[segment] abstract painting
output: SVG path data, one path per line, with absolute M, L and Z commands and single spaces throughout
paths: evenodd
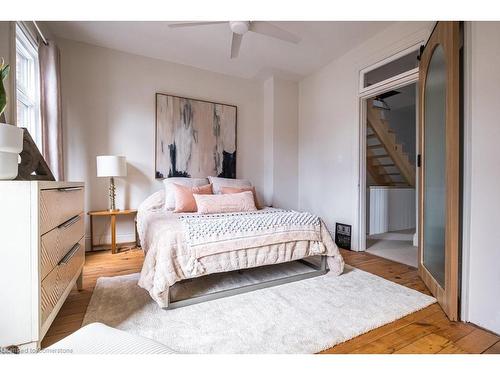
M 155 177 L 159 179 L 170 177 L 193 177 L 197 178 L 211 176 L 231 178 L 236 178 L 236 140 L 237 110 L 235 106 L 157 93 L 156 98 L 156 148 Z

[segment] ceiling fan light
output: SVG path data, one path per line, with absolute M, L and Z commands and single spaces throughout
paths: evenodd
M 233 32 L 237 34 L 242 35 L 246 33 L 249 29 L 250 23 L 247 21 L 230 21 L 229 24 L 232 31 Z

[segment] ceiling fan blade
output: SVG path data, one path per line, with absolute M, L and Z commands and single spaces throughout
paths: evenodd
M 243 35 L 235 33 L 232 34 L 231 51 L 231 56 L 230 54 L 231 59 L 238 57 L 242 39 Z
M 251 21 L 249 30 L 254 32 L 275 38 L 296 44 L 300 42 L 300 38 L 297 36 L 266 21 Z
M 227 21 L 207 21 L 205 22 L 191 22 L 173 23 L 168 25 L 169 27 L 174 28 L 190 27 L 195 26 L 202 26 L 207 25 L 220 24 L 227 23 Z

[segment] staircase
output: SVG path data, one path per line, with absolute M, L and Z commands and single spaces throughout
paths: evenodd
M 388 123 L 382 119 L 381 110 L 373 107 L 372 101 L 368 99 L 367 104 L 367 168 L 375 183 L 379 185 L 392 186 L 406 186 L 415 187 L 415 180 L 416 172 L 415 168 L 410 162 L 407 153 L 403 151 L 403 146 L 397 143 L 395 134 L 390 128 Z

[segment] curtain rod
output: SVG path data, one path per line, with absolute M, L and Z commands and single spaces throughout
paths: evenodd
M 37 24 L 37 22 L 36 21 L 32 21 L 38 33 L 42 40 L 45 45 L 48 45 L 48 43 L 46 39 L 41 30 Z

